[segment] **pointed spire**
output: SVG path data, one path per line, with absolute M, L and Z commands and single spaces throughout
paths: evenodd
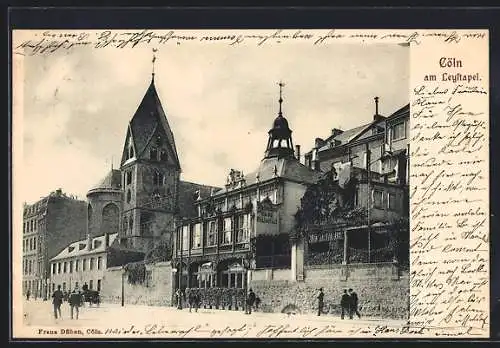
M 278 84 L 280 88 L 280 92 L 279 105 L 279 116 L 282 116 L 282 104 L 283 100 L 282 95 L 282 89 L 285 85 L 281 80 Z
M 152 66 L 152 82 L 154 82 L 155 68 L 156 55 L 154 54 L 158 51 L 156 50 L 158 49 L 154 48 L 151 50 L 153 51 Z

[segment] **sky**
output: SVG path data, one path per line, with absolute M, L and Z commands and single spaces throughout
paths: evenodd
M 174 135 L 182 169 L 181 179 L 208 185 L 222 186 L 231 167 L 247 173 L 256 169 L 264 154 L 269 129 L 278 112 L 279 80 L 283 81 L 283 113 L 289 122 L 294 144 L 300 144 L 302 154 L 312 149 L 315 137 L 327 138 L 332 128 L 349 129 L 371 121 L 375 110 L 373 97 L 379 96 L 379 113 L 387 116 L 409 102 L 409 48 L 394 44 L 332 44 L 320 46 L 290 42 L 279 45 L 243 46 L 189 44 L 161 46 L 156 54 L 155 71 L 155 85 Z M 152 52 L 150 47 L 129 49 L 82 49 L 56 52 L 50 55 L 25 56 L 23 63 L 23 113 L 14 115 L 14 120 L 23 119 L 22 173 L 13 173 L 23 179 L 23 202 L 32 203 L 59 188 L 84 200 L 88 190 L 98 183 L 110 169 L 119 167 L 127 127 L 151 81 Z

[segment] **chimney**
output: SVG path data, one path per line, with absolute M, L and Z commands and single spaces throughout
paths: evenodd
M 379 97 L 377 96 L 374 98 L 375 102 L 375 116 L 378 116 L 379 115 L 378 108 Z
M 324 143 L 324 140 L 321 138 L 316 138 L 315 141 L 315 147 L 317 148 L 321 147 Z
M 90 233 L 88 233 L 87 236 L 87 249 L 89 252 L 92 248 L 92 239 Z
M 300 145 L 296 145 L 295 148 L 296 146 L 296 157 L 299 162 L 300 162 L 301 158 L 300 147 Z
M 331 131 L 331 136 L 335 137 L 336 136 L 344 132 L 343 131 L 343 130 L 335 128 L 334 127 Z

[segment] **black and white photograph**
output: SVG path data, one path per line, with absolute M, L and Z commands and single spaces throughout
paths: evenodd
M 415 312 L 410 294 L 410 207 L 411 115 L 410 42 L 392 40 L 377 42 L 326 42 L 307 39 L 307 31 L 289 30 L 296 40 L 268 41 L 251 33 L 232 37 L 232 31 L 157 32 L 168 44 L 156 38 L 138 46 L 126 43 L 124 32 L 39 30 L 20 33 L 13 46 L 19 93 L 20 126 L 17 182 L 22 219 L 14 235 L 22 249 L 21 273 L 15 275 L 23 327 L 36 337 L 113 338 L 136 336 L 151 338 L 297 338 L 354 337 L 412 330 L 409 317 L 431 313 Z

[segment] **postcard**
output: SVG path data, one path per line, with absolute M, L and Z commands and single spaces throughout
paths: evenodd
M 298 28 L 282 30 L 12 30 L 12 43 L 13 337 L 37 339 L 204 339 L 431 338 L 487 338 L 489 334 L 489 67 L 487 30 L 315 30 Z

